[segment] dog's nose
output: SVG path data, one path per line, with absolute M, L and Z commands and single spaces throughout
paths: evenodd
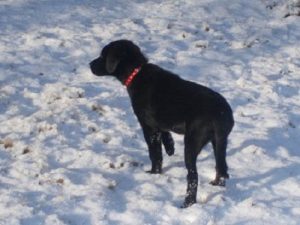
M 93 74 L 96 74 L 95 67 L 95 62 L 93 61 L 92 60 L 89 64 L 90 69 Z
M 94 71 L 93 70 L 93 62 L 90 62 L 89 65 L 90 70 Z

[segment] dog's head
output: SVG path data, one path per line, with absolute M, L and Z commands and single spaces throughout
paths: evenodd
M 90 64 L 90 66 L 92 73 L 98 76 L 111 75 L 117 77 L 122 82 L 130 72 L 131 73 L 133 69 L 138 67 L 146 63 L 147 63 L 147 59 L 141 52 L 138 46 L 136 46 L 133 42 L 126 40 L 119 40 L 110 43 L 103 48 L 99 57 L 93 60 Z

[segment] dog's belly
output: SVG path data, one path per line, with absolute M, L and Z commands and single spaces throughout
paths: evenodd
M 180 124 L 173 125 L 170 130 L 171 131 L 172 131 L 179 134 L 184 134 L 185 132 L 185 123 L 178 123 Z
M 185 123 L 183 122 L 181 123 L 172 124 L 160 123 L 158 124 L 158 128 L 163 131 L 170 131 L 174 132 L 178 134 L 184 134 L 185 132 Z
M 179 121 L 169 116 L 168 117 L 156 115 L 147 111 L 149 112 L 144 114 L 146 115 L 145 120 L 146 124 L 150 126 L 151 127 L 156 128 L 163 131 L 171 131 L 180 134 L 184 134 L 185 132 L 185 127 L 186 125 L 184 121 Z

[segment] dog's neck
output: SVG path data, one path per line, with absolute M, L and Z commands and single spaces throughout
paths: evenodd
M 138 74 L 140 71 L 142 67 L 143 66 L 138 66 L 140 67 L 137 67 L 134 69 L 133 70 L 128 76 L 124 82 L 124 85 L 128 88 L 134 79 Z

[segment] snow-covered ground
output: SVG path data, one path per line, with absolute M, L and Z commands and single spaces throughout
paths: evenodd
M 295 0 L 137 0 L 100 0 L 0 0 L 0 225 L 70 224 L 75 225 L 138 225 L 151 224 L 170 225 L 192 224 L 196 225 L 233 224 L 276 224 L 293 225 L 300 224 L 300 16 L 300 2 Z M 207 146 L 198 159 L 199 180 L 198 203 L 187 209 L 180 209 L 186 189 L 186 171 L 184 167 L 182 136 L 174 135 L 176 142 L 176 155 L 164 158 L 164 173 L 160 175 L 150 175 L 144 172 L 150 168 L 148 155 L 141 131 L 130 105 L 125 88 L 115 80 L 109 77 L 101 78 L 93 76 L 89 70 L 88 63 L 99 54 L 100 49 L 109 42 L 121 38 L 131 39 L 139 45 L 151 61 L 179 74 L 184 78 L 204 84 L 223 94 L 233 106 L 236 123 L 230 138 L 227 157 L 231 177 L 226 188 L 213 187 L 208 184 L 214 177 L 214 162 L 211 145 Z

